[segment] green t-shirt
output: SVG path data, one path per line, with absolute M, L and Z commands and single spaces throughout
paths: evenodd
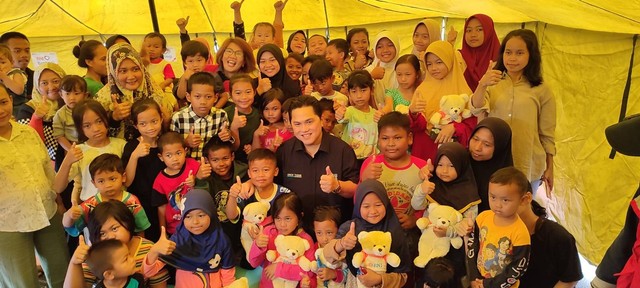
M 84 78 L 87 84 L 87 90 L 89 93 L 91 98 L 95 98 L 99 90 L 104 87 L 104 84 L 91 78 L 85 76 Z

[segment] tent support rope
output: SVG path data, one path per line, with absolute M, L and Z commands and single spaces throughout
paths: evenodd
M 623 121 L 626 115 L 628 101 L 630 90 L 632 74 L 634 61 L 635 51 L 637 41 L 638 37 L 638 34 L 635 34 L 633 38 L 633 42 L 627 78 L 623 94 L 619 117 L 619 122 Z M 614 159 L 616 152 L 613 147 L 609 156 L 610 159 Z

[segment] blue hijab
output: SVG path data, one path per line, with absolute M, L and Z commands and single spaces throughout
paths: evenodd
M 171 236 L 171 240 L 176 243 L 176 248 L 171 255 L 162 256 L 161 260 L 166 263 L 179 269 L 187 271 L 208 273 L 217 272 L 220 268 L 227 269 L 234 267 L 233 255 L 231 251 L 230 241 L 221 229 L 221 225 L 217 217 L 216 206 L 209 192 L 199 189 L 195 189 L 188 192 L 185 197 L 184 204 L 184 208 L 181 213 L 182 221 L 176 229 L 176 233 Z M 185 217 L 191 210 L 199 209 L 206 213 L 210 218 L 210 224 L 206 231 L 199 235 L 194 235 L 185 228 L 184 223 Z

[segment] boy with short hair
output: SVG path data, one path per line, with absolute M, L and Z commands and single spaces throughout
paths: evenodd
M 91 212 L 99 203 L 112 200 L 123 202 L 132 211 L 135 221 L 135 232 L 142 232 L 151 226 L 139 200 L 136 196 L 124 190 L 124 183 L 126 180 L 125 169 L 120 158 L 117 155 L 106 153 L 95 158 L 89 165 L 89 171 L 92 178 L 92 183 L 96 186 L 98 193 L 85 201 L 78 205 L 74 203 L 72 207 L 64 213 L 62 222 L 66 232 L 71 236 L 77 237 L 89 222 L 89 216 Z
M 517 213 L 520 206 L 528 204 L 527 198 L 532 198 L 531 187 L 524 173 L 513 167 L 506 167 L 497 171 L 491 176 L 489 186 L 489 204 L 491 209 L 480 213 L 476 218 L 474 231 L 467 244 L 468 252 L 467 262 L 470 269 L 469 276 L 472 288 L 485 287 L 519 287 L 519 279 L 525 272 L 529 263 L 530 241 L 530 236 L 526 226 Z
M 331 64 L 326 59 L 321 59 L 312 63 L 312 64 L 309 70 L 309 79 L 315 91 L 310 94 L 318 100 L 325 99 L 333 100 L 344 106 L 348 106 L 349 101 L 347 96 L 333 89 L 333 83 L 335 78 Z
M 322 99 L 317 103 L 320 107 L 322 113 L 320 118 L 321 118 L 323 129 L 327 133 L 331 133 L 335 135 L 334 131 L 337 123 L 335 116 L 335 111 L 333 107 L 334 103 L 328 99 Z M 341 136 L 336 136 L 339 137 Z
M 415 227 L 415 222 L 422 214 L 422 210 L 416 211 L 411 207 L 411 200 L 415 189 L 424 183 L 420 176 L 420 170 L 427 165 L 427 162 L 408 153 L 409 149 L 413 142 L 413 136 L 410 130 L 410 121 L 408 117 L 398 112 L 392 112 L 382 116 L 378 122 L 378 146 L 381 154 L 371 156 L 366 158 L 361 168 L 360 177 L 361 181 L 367 179 L 378 179 L 385 187 L 397 213 L 402 227 L 406 230 Z
M 186 98 L 192 104 L 173 114 L 171 121 L 171 130 L 176 132 L 183 136 L 190 150 L 189 154 L 192 158 L 199 159 L 202 155 L 202 149 L 205 143 L 214 136 L 218 136 L 225 141 L 230 141 L 235 142 L 235 137 L 229 129 L 229 121 L 226 111 L 213 107 L 220 93 L 216 93 L 214 76 L 207 72 L 197 72 L 188 79 Z
M 222 80 L 215 70 L 210 70 L 213 68 L 206 64 L 210 56 L 207 46 L 200 42 L 196 41 L 188 41 L 183 44 L 180 52 L 184 67 L 184 73 L 178 80 L 173 89 L 173 94 L 179 99 L 183 101 L 187 93 L 187 82 L 193 74 L 204 71 L 212 74 L 214 78 L 214 85 L 215 93 L 220 96 L 214 107 L 222 108 L 226 103 L 228 98 L 228 94 L 224 92 L 224 88 Z
M 313 232 L 315 233 L 317 242 L 316 243 L 315 249 L 322 248 L 330 241 L 336 238 L 340 224 L 340 210 L 333 206 L 318 206 L 313 212 Z M 313 272 L 318 276 L 318 287 L 335 287 L 335 285 L 343 284 L 346 279 L 345 275 L 347 275 L 347 265 L 343 263 L 341 267 L 334 269 L 329 268 L 324 266 L 318 257 L 316 255 L 316 262 L 318 265 L 318 270 Z
M 145 287 L 145 283 L 143 275 L 136 273 L 136 262 L 134 258 L 130 256 L 128 247 L 123 243 L 116 239 L 108 239 L 93 244 L 88 250 L 86 261 L 91 271 L 100 281 L 92 286 L 97 288 L 108 287 L 124 287 L 128 288 L 141 287 Z
M 347 89 L 345 84 L 348 77 L 351 71 L 347 70 L 345 64 L 349 56 L 349 45 L 345 39 L 332 39 L 328 44 L 325 57 L 331 64 L 334 69 L 334 77 L 333 86 L 334 90 L 339 91 L 346 95 L 347 93 Z
M 260 148 L 254 150 L 249 153 L 248 158 L 249 170 L 248 168 L 249 181 L 242 183 L 238 177 L 236 177 L 236 183 L 230 188 L 227 203 L 225 210 L 229 220 L 234 223 L 240 220 L 241 211 L 247 204 L 260 201 L 267 202 L 272 206 L 274 199 L 280 195 L 291 192 L 291 190 L 283 186 L 274 183 L 274 178 L 278 175 L 279 171 L 275 153 L 268 149 L 264 148 Z M 273 220 L 266 220 L 262 223 L 269 223 Z M 272 218 L 269 213 L 267 219 Z
M 195 180 L 194 175 L 199 179 L 204 179 L 210 176 L 211 171 L 211 167 L 205 160 L 203 156 L 199 162 L 191 158 L 186 158 L 187 150 L 185 139 L 179 134 L 175 132 L 167 132 L 158 139 L 159 158 L 167 166 L 157 176 L 153 184 L 153 189 L 156 193 L 152 196 L 152 206 L 158 207 L 159 226 L 165 226 L 167 233 L 173 234 L 181 219 L 180 209 L 183 199 L 189 190 L 195 186 Z

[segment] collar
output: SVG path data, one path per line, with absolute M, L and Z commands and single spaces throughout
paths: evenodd
M 20 137 L 21 134 L 25 132 L 26 125 L 19 124 L 13 120 L 10 120 L 9 123 L 11 126 L 11 134 L 8 139 L 1 137 L 0 138 L 1 139 L 5 141 L 12 141 L 19 137 Z
M 214 108 L 212 108 L 209 114 L 204 117 L 201 117 L 196 114 L 193 110 L 191 105 L 189 105 L 188 108 L 188 112 L 190 117 L 196 121 L 203 119 L 206 121 L 210 121 L 212 119 L 212 115 L 214 111 L 215 112 Z
M 150 58 L 150 63 L 154 64 L 158 64 L 162 62 L 164 59 L 161 57 L 160 57 L 155 60 L 151 60 Z
M 320 146 L 318 152 L 323 151 L 327 153 L 331 153 L 331 144 L 332 140 L 331 137 L 336 137 L 327 133 L 322 130 L 322 133 Z M 294 137 L 295 139 L 293 145 L 293 151 L 302 151 L 306 153 L 305 145 L 298 139 Z

